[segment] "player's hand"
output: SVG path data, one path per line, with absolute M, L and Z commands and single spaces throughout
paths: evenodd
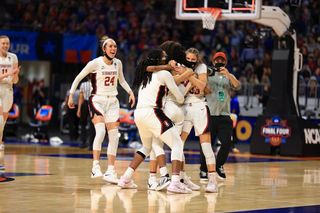
M 174 69 L 176 73 L 181 75 L 182 74 L 187 70 L 187 68 L 182 66 L 176 66 Z
M 77 111 L 77 114 L 76 114 L 79 119 L 81 115 L 80 106 Z
M 135 97 L 132 91 L 130 91 L 129 95 L 129 99 L 130 107 L 133 108 L 135 104 Z
M 168 65 L 170 65 L 174 71 L 175 67 L 177 67 L 177 62 L 175 60 L 170 60 L 168 63 Z
M 21 69 L 21 66 L 17 66 L 19 67 L 14 68 L 12 72 L 13 75 L 19 74 Z
M 68 103 L 67 104 L 70 109 L 71 109 L 75 108 L 73 100 L 73 95 L 70 94 L 68 98 Z
M 212 92 L 211 87 L 210 89 L 209 85 L 206 85 L 205 89 L 204 90 L 204 95 L 211 94 Z

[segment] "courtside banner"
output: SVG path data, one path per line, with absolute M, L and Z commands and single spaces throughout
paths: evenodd
M 17 31 L 8 31 L 0 30 L 0 35 L 5 35 L 9 37 L 10 39 L 11 44 L 10 49 L 9 51 L 15 53 L 17 56 L 19 60 L 37 60 L 38 58 L 36 52 L 36 43 L 38 35 L 39 34 L 35 32 Z
M 96 36 L 94 35 L 83 35 L 85 36 L 76 35 L 64 34 L 63 39 L 63 61 L 69 63 L 82 63 L 84 64 L 95 58 L 98 46 L 98 40 Z

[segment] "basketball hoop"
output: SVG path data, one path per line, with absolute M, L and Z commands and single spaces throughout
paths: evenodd
M 216 21 L 221 15 L 222 9 L 220 8 L 198 8 L 198 12 L 200 13 L 202 19 L 203 27 L 204 29 L 213 30 L 215 26 Z

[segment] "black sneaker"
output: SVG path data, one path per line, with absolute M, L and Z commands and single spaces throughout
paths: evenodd
M 208 179 L 208 173 L 204 171 L 200 171 L 200 175 L 199 173 L 200 177 L 200 181 L 207 181 Z
M 223 166 L 217 166 L 216 168 L 217 176 L 219 179 L 224 180 L 226 179 L 226 174 L 225 174 Z

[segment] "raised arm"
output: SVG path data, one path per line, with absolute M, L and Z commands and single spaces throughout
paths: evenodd
M 203 64 L 201 68 L 203 70 L 202 73 L 197 76 L 192 72 L 192 76 L 191 74 L 188 79 L 191 83 L 193 86 L 197 87 L 200 91 L 204 91 L 205 88 L 207 84 L 207 76 L 206 69 L 207 69 L 205 65 Z M 185 70 L 189 70 L 191 68 L 182 67 L 179 67 L 175 68 L 175 70 L 176 72 L 181 73 L 188 72 Z
M 170 91 L 175 97 L 178 103 L 182 104 L 184 101 L 184 97 L 183 95 L 176 84 L 173 77 L 172 76 L 168 71 L 160 71 L 162 72 L 158 74 L 159 81 L 165 84 Z
M 147 66 L 146 70 L 148 71 L 146 72 L 155 72 L 163 70 L 167 70 L 169 71 L 173 70 L 176 65 L 176 61 L 172 60 L 170 60 L 168 64 L 163 65 Z
M 174 75 L 174 79 L 176 84 L 178 85 L 182 82 L 189 78 L 190 77 L 194 74 L 193 70 L 189 68 L 185 69 L 183 69 L 185 70 L 181 73 L 177 75 Z
M 225 77 L 229 79 L 231 86 L 234 90 L 240 90 L 241 86 L 241 84 L 239 80 L 237 80 L 237 79 L 234 75 L 229 72 L 227 68 L 223 67 L 222 67 L 220 71 L 220 73 L 224 75 Z

